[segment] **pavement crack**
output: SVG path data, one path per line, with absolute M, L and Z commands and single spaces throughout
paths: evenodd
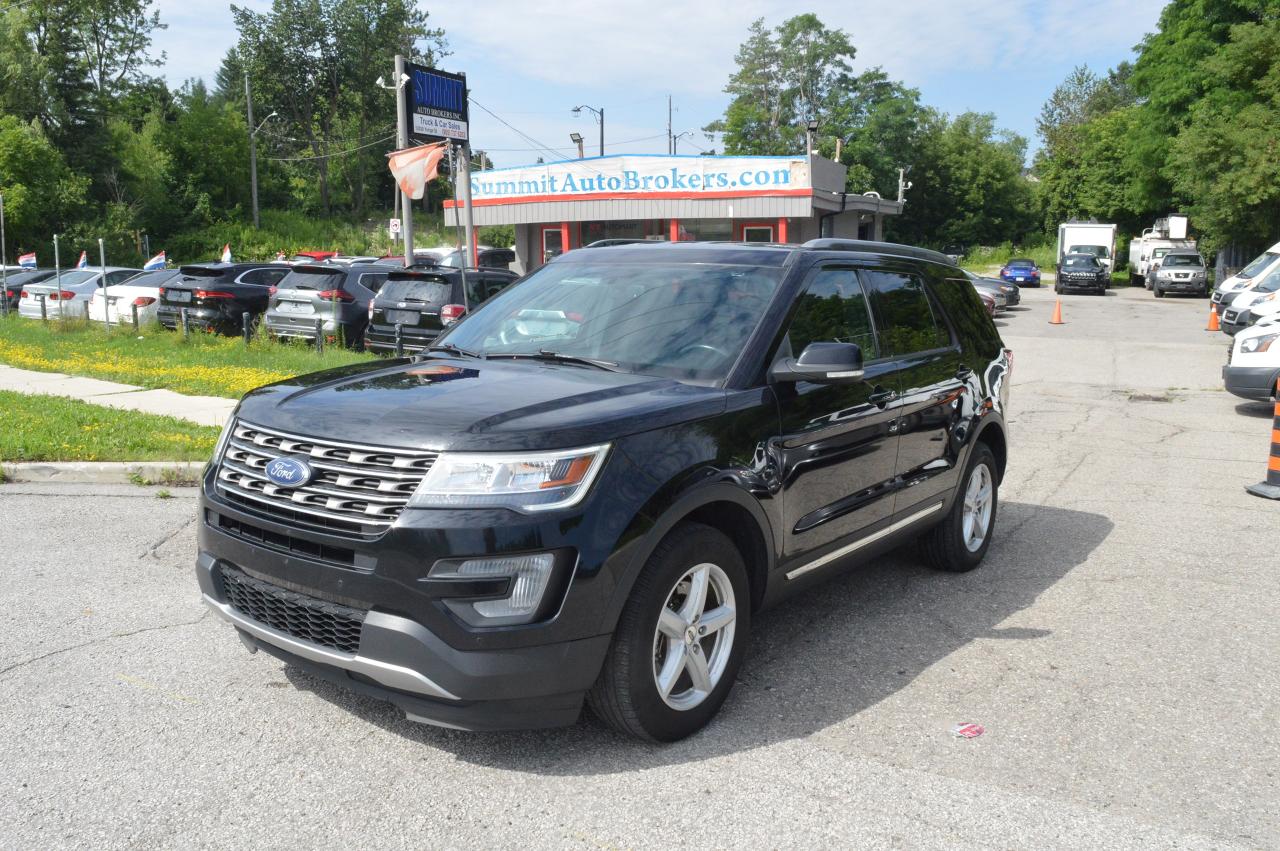
M 196 522 L 196 517 L 191 517 L 153 543 L 142 553 L 138 556 L 139 560 L 149 557 L 160 560 L 156 551 Z
M 47 659 L 108 641 L 113 639 L 129 637 L 150 632 L 159 631 L 194 625 L 202 621 L 211 613 L 207 608 L 200 616 L 192 620 L 150 626 L 128 631 L 111 633 L 106 636 L 90 640 L 66 647 L 53 650 L 43 654 L 21 661 L 0 669 L 0 676 Z

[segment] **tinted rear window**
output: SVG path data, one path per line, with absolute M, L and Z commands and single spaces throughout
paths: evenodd
M 1203 260 L 1197 255 L 1167 255 L 1163 265 L 1168 267 L 1183 266 L 1199 267 L 1204 265 Z
M 340 289 L 346 278 L 346 271 L 326 271 L 322 272 L 301 269 L 291 271 L 282 278 L 277 286 L 281 289 L 320 290 Z
M 448 281 L 418 279 L 410 280 L 399 280 L 391 279 L 384 284 L 380 291 L 381 300 L 404 301 L 412 301 L 433 304 L 445 304 L 451 302 L 452 286 Z
M 1027 268 L 1034 267 L 1035 265 L 1034 261 L 1027 259 L 1013 259 L 1008 262 L 1007 266 L 1011 268 Z

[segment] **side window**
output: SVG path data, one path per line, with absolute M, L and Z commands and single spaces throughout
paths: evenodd
M 245 273 L 238 279 L 239 283 L 249 284 L 259 286 L 272 286 L 278 283 L 287 273 L 289 269 L 270 269 L 264 268 L 251 270 Z
M 113 285 L 121 283 L 135 276 L 138 272 L 130 270 L 121 270 L 108 273 L 107 276 L 108 285 Z
M 866 300 L 856 274 L 852 269 L 820 269 L 812 277 L 805 291 L 800 297 L 788 330 L 791 352 L 797 357 L 811 342 L 840 342 L 857 344 L 861 348 L 864 361 L 881 357 Z
M 378 292 L 387 278 L 387 273 L 362 273 L 359 278 L 359 284 L 372 292 Z
M 951 345 L 950 335 L 944 323 L 938 320 L 920 278 L 916 275 L 884 271 L 865 271 L 860 274 L 873 302 L 882 357 L 902 356 Z

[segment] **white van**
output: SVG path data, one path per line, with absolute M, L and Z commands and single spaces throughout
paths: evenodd
M 1270 317 L 1237 334 L 1229 351 L 1228 362 L 1223 368 L 1225 390 L 1239 397 L 1256 401 L 1267 401 L 1276 399 L 1277 380 L 1280 380 L 1280 320 Z
M 1212 303 L 1220 316 L 1240 292 L 1246 289 L 1262 276 L 1280 267 L 1280 243 L 1277 243 L 1252 261 L 1237 273 L 1219 283 L 1212 296 Z

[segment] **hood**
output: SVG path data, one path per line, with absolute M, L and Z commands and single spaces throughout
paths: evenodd
M 680 422 L 709 417 L 724 411 L 727 396 L 723 390 L 686 384 L 669 379 L 608 372 L 586 367 L 526 361 L 493 361 L 435 356 L 419 360 L 400 360 L 342 368 L 302 376 L 252 391 L 242 401 L 238 416 L 253 424 L 297 434 L 369 444 L 439 450 L 488 450 L 557 449 L 602 442 Z

